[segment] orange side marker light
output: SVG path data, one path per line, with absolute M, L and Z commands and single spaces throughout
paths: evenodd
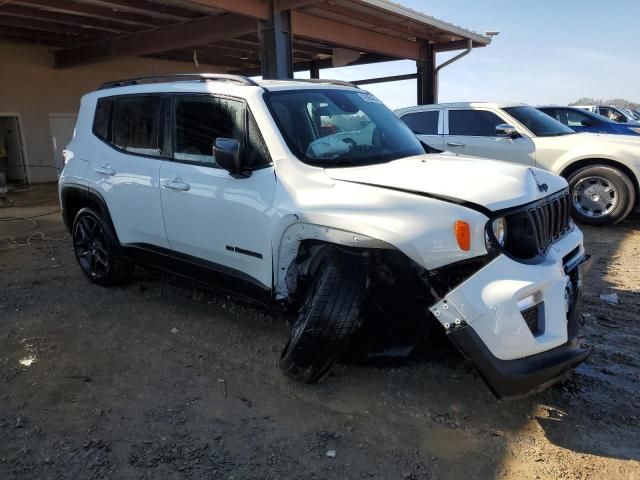
M 471 238 L 470 237 L 470 228 L 468 223 L 460 220 L 455 221 L 455 233 L 458 244 L 462 251 L 469 251 L 470 249 Z

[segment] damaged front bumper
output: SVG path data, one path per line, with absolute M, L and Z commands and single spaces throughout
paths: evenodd
M 581 231 L 575 229 L 551 246 L 544 262 L 533 265 L 523 264 L 504 255 L 499 256 L 451 291 L 430 309 L 445 329 L 451 341 L 476 368 L 492 391 L 500 398 L 526 395 L 543 389 L 562 378 L 566 372 L 586 359 L 591 351 L 579 345 L 577 336 L 583 276 L 590 267 L 591 258 L 584 253 Z

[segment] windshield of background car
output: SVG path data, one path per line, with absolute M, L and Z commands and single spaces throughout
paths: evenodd
M 328 89 L 306 90 L 271 92 L 266 98 L 277 124 L 289 146 L 302 161 L 315 165 L 332 166 L 360 165 L 386 162 L 409 156 L 424 154 L 425 150 L 410 129 L 373 95 L 365 91 L 332 90 Z
M 510 107 L 503 109 L 508 113 L 525 126 L 537 136 L 542 137 L 567 135 L 576 133 L 575 131 L 544 113 L 530 106 L 519 106 L 515 107 Z

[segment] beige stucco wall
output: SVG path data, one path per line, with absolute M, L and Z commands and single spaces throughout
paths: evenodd
M 49 114 L 74 114 L 78 112 L 80 97 L 84 94 L 93 90 L 101 83 L 115 79 L 158 74 L 204 71 L 211 72 L 224 72 L 225 68 L 202 65 L 198 68 L 191 64 L 152 59 L 129 57 L 107 62 L 68 69 L 53 69 L 53 57 L 46 46 L 29 45 L 0 41 L 0 113 L 19 113 L 24 139 L 29 178 L 32 183 L 55 181 L 57 171 L 52 167 L 54 163 L 52 142 L 49 121 Z

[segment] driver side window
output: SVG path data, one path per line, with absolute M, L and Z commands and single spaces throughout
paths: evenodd
M 589 122 L 590 118 L 589 116 L 573 110 L 569 110 L 567 113 L 567 121 L 565 124 L 570 127 L 577 127 L 586 126 Z
M 204 164 L 210 166 L 218 167 L 213 154 L 213 145 L 216 139 L 220 137 L 243 141 L 243 128 L 244 106 L 241 102 L 232 100 L 213 97 L 206 95 L 175 96 L 174 107 L 174 139 L 173 158 L 177 160 Z
M 250 169 L 258 168 L 270 164 L 269 154 L 256 122 L 252 114 L 241 101 L 225 98 L 220 98 L 207 95 L 185 95 L 175 97 L 174 106 L 174 132 L 173 159 L 180 161 L 201 164 L 213 167 L 218 167 L 213 152 L 213 146 L 217 138 L 230 138 L 238 140 L 244 144 L 245 166 Z M 245 116 L 247 133 L 245 136 Z
M 449 110 L 449 135 L 469 136 L 496 137 L 496 126 L 506 123 L 502 119 L 492 112 L 484 110 Z

